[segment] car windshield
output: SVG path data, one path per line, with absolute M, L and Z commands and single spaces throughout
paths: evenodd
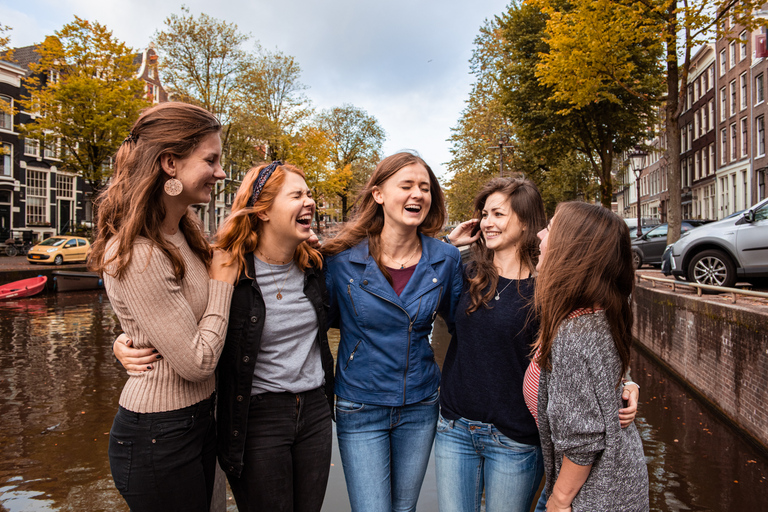
M 61 245 L 66 242 L 66 238 L 59 238 L 53 237 L 45 240 L 38 245 L 45 246 L 53 246 L 57 247 Z

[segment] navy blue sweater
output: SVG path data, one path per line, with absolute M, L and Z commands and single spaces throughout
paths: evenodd
M 470 302 L 467 282 L 455 314 L 455 330 L 444 361 L 441 383 L 441 413 L 446 419 L 453 420 L 463 418 L 492 424 L 508 437 L 520 443 L 532 445 L 540 445 L 537 426 L 526 406 L 523 396 L 523 378 L 529 362 L 529 353 L 538 331 L 538 322 L 531 311 L 533 307 L 534 279 L 530 278 L 518 282 L 500 277 L 497 291 L 509 286 L 501 293 L 498 301 L 491 299 L 489 309 L 482 307 L 469 315 L 465 313 Z

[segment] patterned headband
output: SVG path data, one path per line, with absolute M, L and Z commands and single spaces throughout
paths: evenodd
M 254 206 L 266 182 L 276 169 L 276 168 L 284 163 L 278 160 L 273 162 L 261 170 L 257 178 L 254 183 L 252 193 L 247 203 L 248 208 Z

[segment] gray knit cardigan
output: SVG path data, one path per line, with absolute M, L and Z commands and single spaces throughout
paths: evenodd
M 649 489 L 647 469 L 641 439 L 634 423 L 625 429 L 619 428 L 618 411 L 622 404 L 622 387 L 617 385 L 622 366 L 603 311 L 564 320 L 553 342 L 551 354 L 552 371 L 541 370 L 538 397 L 539 428 L 545 465 L 548 497 L 550 495 L 561 468 L 563 456 L 580 465 L 592 465 L 590 475 L 572 503 L 573 512 L 626 511 L 649 511 Z

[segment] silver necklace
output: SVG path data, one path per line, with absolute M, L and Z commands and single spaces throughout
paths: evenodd
M 408 259 L 401 263 L 397 261 L 391 256 L 386 253 L 382 247 L 382 252 L 391 260 L 400 265 L 400 269 L 404 269 L 405 268 L 405 264 L 409 263 L 418 250 L 421 245 L 419 241 L 411 254 L 408 258 Z
M 510 286 L 511 283 L 512 285 L 512 281 L 511 281 L 500 291 L 499 292 L 497 287 L 497 292 L 495 296 L 495 300 L 500 300 L 500 296 L 502 292 L 506 290 L 506 288 Z

